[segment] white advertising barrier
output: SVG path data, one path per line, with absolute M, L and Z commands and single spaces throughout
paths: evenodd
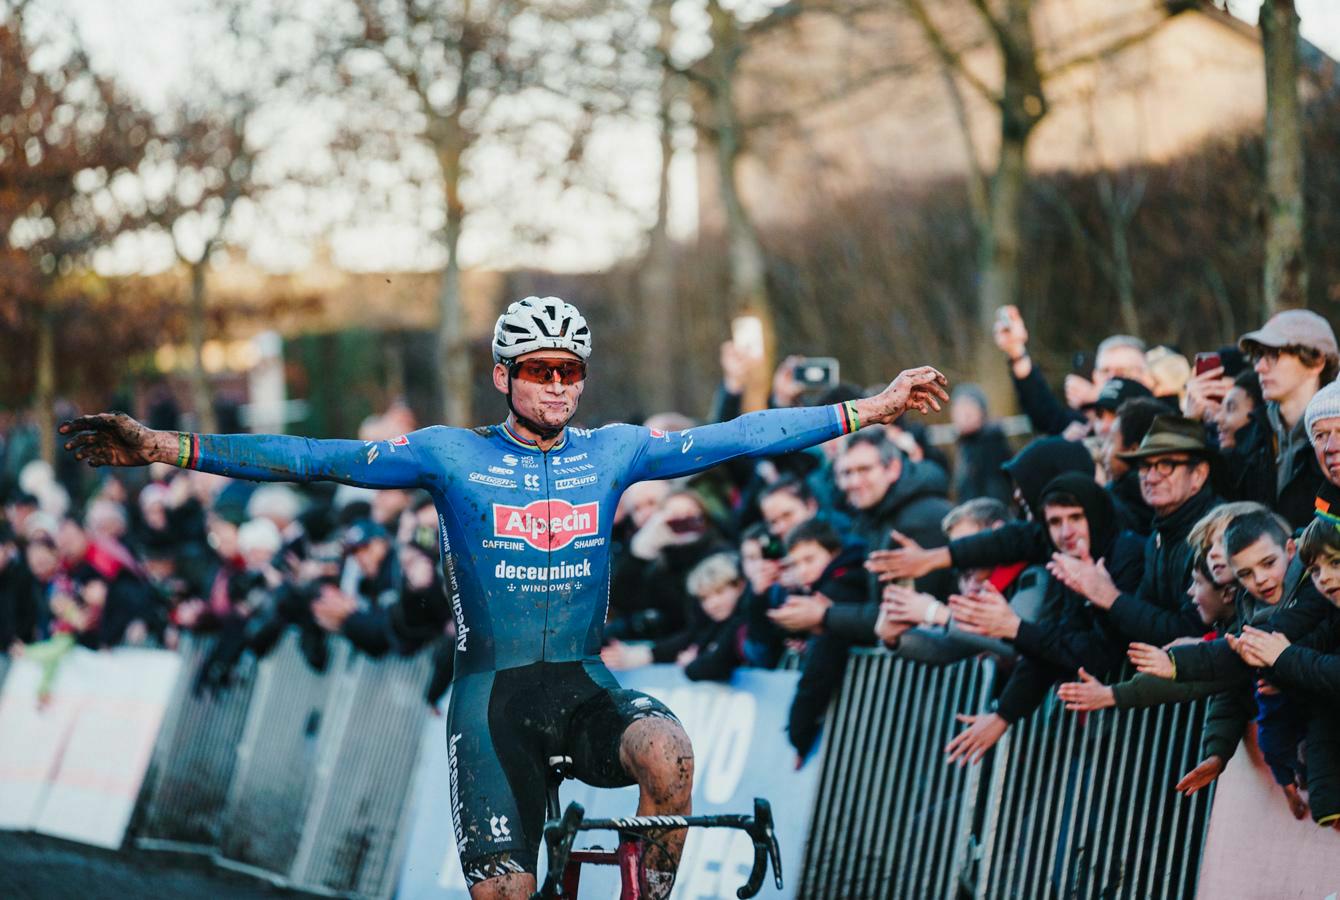
M 181 666 L 177 656 L 169 651 L 125 648 L 100 652 L 75 647 L 60 664 L 46 705 L 37 702 L 42 669 L 30 660 L 15 660 L 0 691 L 0 829 L 29 830 L 112 849 L 120 846 L 145 775 L 163 716 Z
M 816 764 L 794 770 L 794 755 L 783 730 L 799 672 L 738 670 L 730 684 L 690 682 L 676 666 L 660 665 L 615 674 L 623 685 L 658 697 L 682 720 L 695 750 L 694 815 L 752 814 L 754 796 L 770 800 L 783 860 L 787 889 L 777 892 L 770 869 L 759 897 L 795 897 L 818 773 Z M 446 722 L 437 718 L 426 727 L 417 776 L 408 844 L 397 896 L 401 900 L 469 900 L 455 845 L 449 802 Z M 731 898 L 747 878 L 753 862 L 752 842 L 743 831 L 693 828 L 689 835 L 672 897 L 676 900 Z M 562 803 L 581 802 L 588 817 L 601 818 L 634 814 L 638 789 L 601 790 L 568 780 L 561 789 Z M 620 886 L 613 867 L 582 868 L 582 897 L 617 897 Z M 587 832 L 576 845 L 612 847 L 618 837 L 610 832 Z M 539 869 L 544 871 L 543 849 Z
M 1295 821 L 1260 752 L 1253 725 L 1217 783 L 1197 888 L 1197 900 L 1216 900 L 1229 897 L 1292 898 L 1302 900 L 1335 900 L 1340 893 L 1340 835 L 1332 828 L 1320 828 L 1309 818 Z

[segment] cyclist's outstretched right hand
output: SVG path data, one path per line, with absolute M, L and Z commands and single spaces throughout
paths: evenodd
M 72 436 L 64 445 L 64 449 L 73 453 L 77 460 L 86 461 L 93 467 L 108 466 L 139 466 L 158 461 L 168 461 L 161 450 L 176 439 L 169 433 L 151 430 L 125 413 L 82 416 L 62 423 L 59 429 L 60 434 Z

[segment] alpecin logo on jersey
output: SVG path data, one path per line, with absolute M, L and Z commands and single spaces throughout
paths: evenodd
M 599 530 L 599 502 L 574 505 L 562 499 L 549 500 L 537 500 L 523 507 L 503 504 L 493 504 L 494 522 L 494 536 L 502 538 L 519 538 L 539 550 L 554 550 L 562 548 L 577 538 L 597 534 Z

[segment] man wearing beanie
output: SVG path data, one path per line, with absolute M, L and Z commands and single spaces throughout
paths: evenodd
M 1340 352 L 1333 329 L 1325 318 L 1308 310 L 1286 310 L 1275 315 L 1261 328 L 1243 335 L 1238 344 L 1253 362 L 1266 404 L 1266 417 L 1271 433 L 1255 443 L 1258 451 L 1237 460 L 1230 481 L 1236 486 L 1234 499 L 1259 501 L 1280 513 L 1295 529 L 1305 526 L 1312 517 L 1313 499 L 1324 478 L 1311 450 L 1303 413 L 1321 386 L 1331 384 L 1340 368 Z

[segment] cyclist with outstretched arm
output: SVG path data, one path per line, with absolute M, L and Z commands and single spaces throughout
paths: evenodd
M 435 425 L 388 441 L 315 440 L 279 435 L 211 435 L 150 430 L 125 414 L 84 416 L 61 425 L 68 450 L 94 466 L 166 463 L 232 477 L 266 481 L 333 481 L 370 488 L 423 488 L 436 502 L 446 589 L 457 621 L 455 679 L 447 722 L 452 812 L 461 863 L 474 900 L 527 897 L 533 892 L 544 809 L 547 759 L 554 754 L 572 757 L 572 775 L 594 786 L 640 785 L 639 815 L 688 814 L 694 762 L 690 742 L 672 712 L 650 696 L 621 688 L 598 657 L 608 602 L 610 533 L 618 497 L 633 482 L 686 476 L 735 457 L 793 452 L 872 424 L 891 422 L 907 409 L 938 410 L 947 397 L 945 377 L 929 366 L 905 371 L 876 396 L 831 406 L 760 411 L 727 422 L 668 433 L 623 423 L 590 430 L 568 426 L 585 386 L 591 334 L 581 313 L 561 299 L 529 297 L 511 304 L 495 325 L 493 383 L 507 399 L 510 414 L 502 424 L 471 429 Z M 667 896 L 683 843 L 683 830 L 665 835 L 666 853 L 648 853 L 648 897 Z

